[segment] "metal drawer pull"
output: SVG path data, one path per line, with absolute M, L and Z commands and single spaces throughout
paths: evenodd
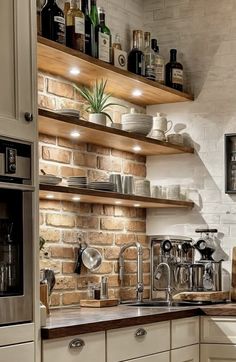
M 147 331 L 145 329 L 141 328 L 137 330 L 135 334 L 136 337 L 143 337 L 147 335 Z
M 85 342 L 81 339 L 76 339 L 72 340 L 69 344 L 69 348 L 72 349 L 76 349 L 83 348 L 85 346 Z

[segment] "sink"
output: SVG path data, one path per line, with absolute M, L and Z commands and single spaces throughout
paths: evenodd
M 213 302 L 203 301 L 197 301 L 193 302 L 183 301 L 174 301 L 170 304 L 166 301 L 152 301 L 146 300 L 148 301 L 138 302 L 134 302 L 124 303 L 128 306 L 133 307 L 161 307 L 165 308 L 170 307 L 183 307 L 196 306 L 200 306 L 216 304 L 222 303 L 223 302 L 211 303 Z

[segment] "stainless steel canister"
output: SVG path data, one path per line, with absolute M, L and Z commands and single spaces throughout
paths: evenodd
M 203 291 L 203 280 L 204 272 L 205 268 L 203 264 L 197 263 L 193 263 L 190 268 L 191 280 L 191 289 L 194 291 Z

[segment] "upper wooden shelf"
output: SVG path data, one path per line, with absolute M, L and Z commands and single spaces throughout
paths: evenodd
M 166 142 L 159 141 L 139 135 L 114 128 L 104 126 L 81 120 L 75 117 L 61 115 L 55 112 L 39 109 L 39 119 L 38 126 L 39 132 L 48 135 L 69 138 L 72 131 L 77 131 L 80 133 L 79 142 L 91 143 L 104 146 L 104 147 L 113 148 L 123 151 L 132 152 L 134 153 L 133 148 L 135 146 L 140 146 L 141 149 L 138 153 L 142 155 L 165 155 L 185 153 L 193 153 L 194 149 L 190 147 L 177 145 Z
M 174 208 L 178 207 L 183 208 L 192 208 L 194 205 L 194 203 L 190 201 L 175 200 L 163 199 L 159 199 L 134 195 L 118 194 L 120 193 L 100 191 L 96 190 L 75 188 L 64 186 L 55 186 L 40 184 L 40 199 L 46 199 L 48 195 L 52 195 L 54 200 L 65 201 L 73 201 L 74 196 L 80 197 L 80 202 L 87 203 L 91 203 L 116 205 L 118 203 L 122 206 L 130 207 L 153 208 Z
M 97 79 L 108 79 L 107 92 L 111 92 L 115 97 L 120 98 L 135 104 L 142 106 L 160 104 L 181 102 L 193 100 L 193 96 L 170 88 L 155 82 L 151 81 L 127 71 L 118 68 L 82 53 L 42 37 L 38 37 L 38 70 L 63 77 L 72 81 L 81 83 L 86 85 L 90 85 Z M 70 75 L 70 69 L 77 66 L 80 70 L 80 74 L 77 76 Z M 142 90 L 142 96 L 138 97 L 133 96 L 132 93 L 136 89 Z

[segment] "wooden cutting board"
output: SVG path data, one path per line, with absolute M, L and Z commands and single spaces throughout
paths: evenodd
M 119 299 L 104 299 L 102 300 L 81 300 L 80 302 L 80 306 L 83 307 L 99 308 L 108 307 L 117 306 L 119 301 L 117 300 Z
M 232 279 L 231 286 L 232 284 L 231 293 L 231 300 L 234 302 L 236 302 L 236 247 L 233 248 L 232 259 L 232 277 L 231 281 Z
M 176 300 L 189 301 L 209 301 L 211 302 L 228 300 L 229 298 L 229 292 L 226 292 L 219 291 L 215 292 L 182 292 L 174 296 L 175 301 Z

